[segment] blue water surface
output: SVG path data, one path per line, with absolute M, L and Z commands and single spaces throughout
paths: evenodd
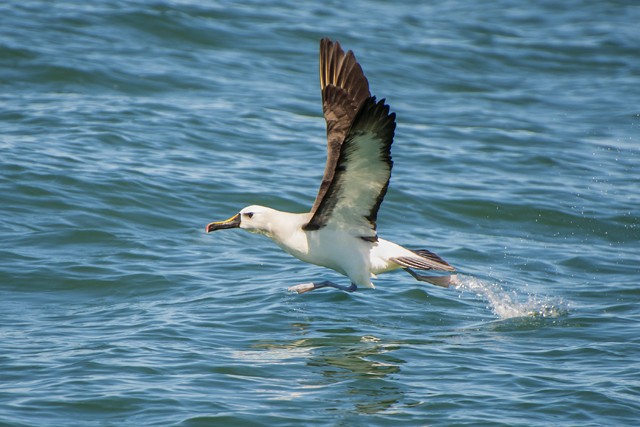
M 640 417 L 640 54 L 640 5 L 637 1 L 441 2 L 228 2 L 183 0 L 6 1 L 0 9 L 0 426 L 228 426 L 373 425 L 636 426 Z M 203 226 L 255 203 L 301 213 L 311 208 L 324 166 L 326 151 L 318 78 L 318 46 L 321 37 L 332 37 L 357 54 L 376 97 L 385 98 L 397 115 L 392 184 L 378 216 L 379 235 L 409 247 L 433 250 L 460 269 L 460 285 L 446 290 L 415 281 L 401 271 L 379 277 L 375 289 L 346 294 L 329 288 L 298 296 L 286 292 L 288 286 L 323 278 L 347 284 L 337 273 L 292 259 L 267 239 L 236 230 L 206 235 Z

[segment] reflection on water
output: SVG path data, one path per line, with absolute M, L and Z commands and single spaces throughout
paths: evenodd
M 331 410 L 340 411 L 347 405 L 347 411 L 351 412 L 372 414 L 387 410 L 402 400 L 404 395 L 392 375 L 400 372 L 400 367 L 405 361 L 393 356 L 391 352 L 399 347 L 398 343 L 384 343 L 379 338 L 370 335 L 358 336 L 347 330 L 326 331 L 324 336 L 303 338 L 284 343 L 270 342 L 260 342 L 253 347 L 257 350 L 245 353 L 244 357 L 252 357 L 251 352 L 263 361 L 279 359 L 280 363 L 289 359 L 302 357 L 306 359 L 306 365 L 314 375 L 302 377 L 297 380 L 300 393 L 313 392 L 320 388 L 333 388 L 335 407 Z M 297 323 L 293 325 L 298 335 L 310 334 L 309 325 Z
M 269 365 L 286 370 L 287 387 L 276 386 L 283 379 L 273 377 L 273 385 L 258 391 L 271 401 L 307 400 L 315 401 L 322 395 L 328 411 L 347 417 L 360 414 L 390 413 L 406 409 L 416 403 L 407 394 L 408 386 L 397 379 L 403 376 L 401 370 L 406 361 L 395 356 L 402 348 L 406 349 L 403 341 L 383 339 L 349 327 L 322 329 L 321 322 L 298 323 L 291 323 L 291 334 L 284 334 L 290 338 L 257 341 L 250 350 L 234 352 L 234 358 L 255 364 Z M 530 295 L 524 297 L 518 293 L 507 290 L 499 284 L 485 281 L 469 276 L 459 275 L 457 284 L 453 288 L 461 292 L 471 292 L 488 303 L 489 308 L 499 317 L 501 322 L 537 319 L 541 320 L 554 319 L 566 313 L 566 306 L 562 301 Z

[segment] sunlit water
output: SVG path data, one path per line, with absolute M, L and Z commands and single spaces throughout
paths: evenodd
M 165 0 L 150 2 L 7 1 L 0 8 L 0 426 L 408 425 L 600 426 L 637 425 L 640 418 L 640 297 L 639 134 L 640 6 L 635 2 L 425 2 L 259 2 L 244 4 Z M 375 289 L 346 294 L 329 288 L 298 296 L 285 291 L 290 285 L 324 279 L 347 284 L 338 274 L 291 259 L 265 238 L 236 230 L 205 235 L 204 224 L 231 216 L 244 206 L 256 203 L 296 212 L 310 209 L 325 162 L 325 130 L 321 112 L 317 62 L 319 38 L 330 36 L 356 52 L 377 97 L 387 99 L 397 117 L 392 183 L 378 218 L 380 236 L 415 249 L 431 249 L 459 269 L 459 283 L 448 290 L 418 282 L 402 271 L 380 276 Z

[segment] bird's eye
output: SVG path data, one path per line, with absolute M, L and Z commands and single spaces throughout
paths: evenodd
M 254 213 L 253 212 L 250 212 L 243 214 L 250 219 L 253 217 Z

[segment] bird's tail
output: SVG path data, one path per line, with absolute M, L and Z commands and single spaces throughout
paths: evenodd
M 435 253 L 427 250 L 410 250 L 416 256 L 404 256 L 393 258 L 392 261 L 403 267 L 421 270 L 432 270 L 448 272 L 454 272 L 456 269 Z
M 457 275 L 424 275 L 414 272 L 413 269 L 446 272 L 451 273 L 456 269 L 436 254 L 427 250 L 412 250 L 411 252 L 416 256 L 404 256 L 391 259 L 400 266 L 417 280 L 427 282 L 434 285 L 442 287 L 448 287 L 452 284 L 457 283 Z

